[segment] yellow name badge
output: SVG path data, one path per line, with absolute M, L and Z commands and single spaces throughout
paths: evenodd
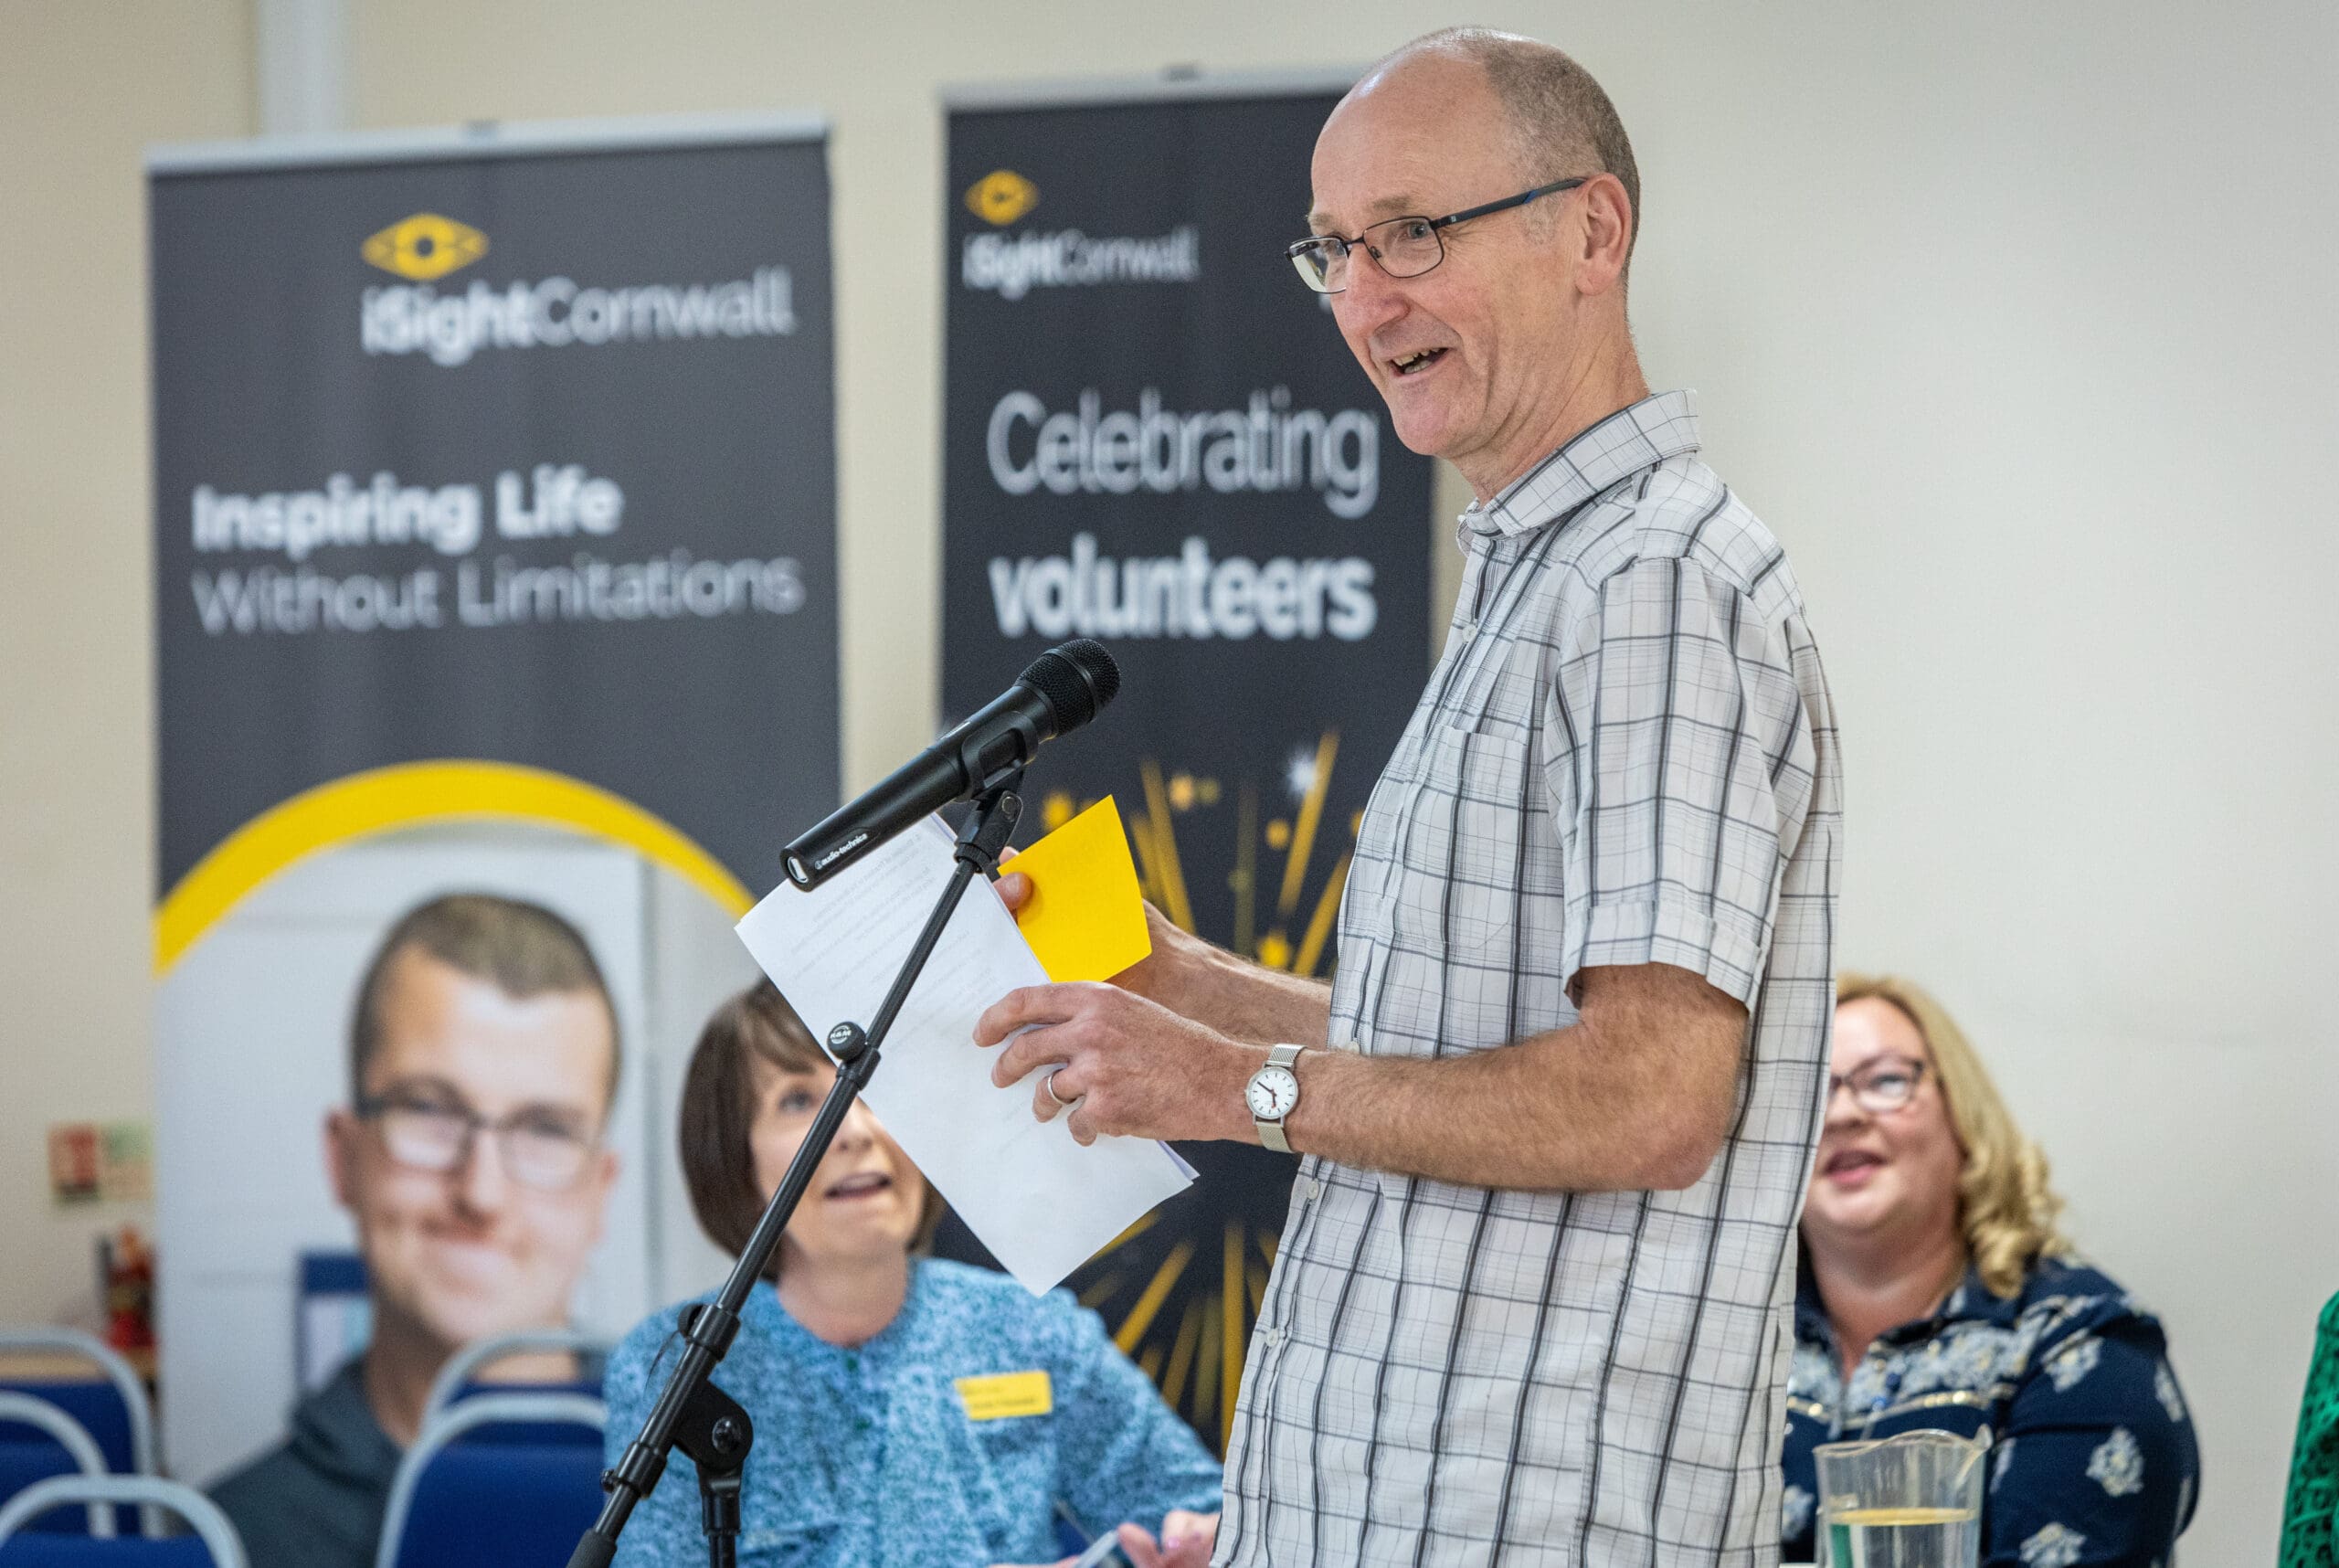
M 1049 1414 L 1053 1408 L 1052 1384 L 1049 1373 L 1043 1370 L 958 1379 L 955 1383 L 969 1420 L 977 1422 Z

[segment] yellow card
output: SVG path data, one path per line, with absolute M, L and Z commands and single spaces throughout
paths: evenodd
M 1127 835 L 1113 799 L 1107 796 L 1015 857 L 1006 868 L 1030 877 L 1033 893 L 1019 916 L 1020 929 L 1053 981 L 1106 980 L 1149 955 L 1150 947 L 1141 894 Z
M 957 1379 L 956 1385 L 969 1421 L 981 1422 L 1009 1417 L 1045 1414 L 1053 1410 L 1052 1382 L 1047 1371 L 1034 1371 Z

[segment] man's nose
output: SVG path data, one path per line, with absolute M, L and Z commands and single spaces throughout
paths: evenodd
M 483 1127 L 475 1131 L 454 1174 L 457 1194 L 464 1208 L 480 1214 L 497 1213 L 508 1200 L 512 1183 L 504 1167 L 499 1139 Z
M 1400 281 L 1390 277 L 1364 245 L 1350 247 L 1342 292 L 1335 296 L 1335 308 L 1344 323 L 1361 333 L 1371 333 L 1403 313 L 1404 298 Z

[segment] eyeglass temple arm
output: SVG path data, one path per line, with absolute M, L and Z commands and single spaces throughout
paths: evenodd
M 1545 195 L 1582 185 L 1597 175 L 1573 177 L 1542 185 L 1519 194 L 1430 220 L 1431 228 L 1439 228 L 1526 204 Z

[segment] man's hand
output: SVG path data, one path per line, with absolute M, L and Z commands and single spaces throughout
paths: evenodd
M 1246 1042 L 1321 1044 L 1328 1024 L 1329 988 L 1328 982 L 1268 969 L 1216 947 L 1175 925 L 1149 902 L 1144 906 L 1151 951 L 1148 957 L 1112 978 L 1112 983 L 1207 1025 L 1224 1038 Z M 1030 878 L 1011 871 L 992 885 L 1010 913 L 1020 914 L 1032 895 Z M 1013 857 L 1011 851 L 1000 857 L 1003 866 Z
M 1173 1510 L 1164 1518 L 1160 1542 L 1137 1524 L 1126 1523 L 1119 1527 L 1118 1537 L 1122 1549 L 1137 1568 L 1206 1568 L 1212 1552 L 1220 1515 L 1213 1513 L 1205 1515 Z
M 1067 1125 L 1077 1142 L 1087 1146 L 1103 1133 L 1173 1139 L 1241 1138 L 1250 1125 L 1239 1116 L 1244 1085 L 1265 1056 L 1119 985 L 1080 982 L 1024 988 L 1010 992 L 979 1019 L 973 1040 L 981 1047 L 1009 1042 L 991 1069 L 994 1083 L 1004 1087 L 1033 1075 L 1032 1091 L 1036 1118 L 1045 1122 L 1076 1101 Z
M 1144 903 L 1149 949 L 1148 956 L 1111 978 L 1113 984 L 1167 1005 L 1175 1006 L 1180 967 L 1191 964 L 1204 944 L 1175 925 L 1149 902 Z M 1020 873 L 1007 872 L 992 885 L 1010 912 L 1019 916 L 1032 894 L 1030 879 Z M 1004 868 L 1016 853 L 1011 849 L 1001 854 L 1000 863 Z

